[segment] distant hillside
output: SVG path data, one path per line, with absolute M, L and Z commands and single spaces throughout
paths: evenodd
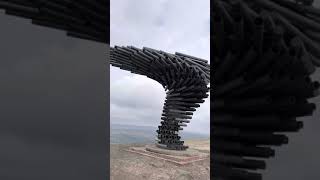
M 110 141 L 111 144 L 122 144 L 141 143 L 143 144 L 154 143 L 155 141 L 157 127 L 147 126 L 122 125 L 118 124 L 111 124 Z M 209 138 L 209 135 L 197 134 L 197 133 L 182 131 L 181 133 L 183 140 L 204 139 L 205 139 Z

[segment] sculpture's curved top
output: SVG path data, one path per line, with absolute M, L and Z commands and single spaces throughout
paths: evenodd
M 201 106 L 198 104 L 204 102 L 204 98 L 208 97 L 209 88 L 207 86 L 210 81 L 210 66 L 206 60 L 205 60 L 180 53 L 173 54 L 148 48 L 139 49 L 132 46 L 124 47 L 117 46 L 110 49 L 110 61 L 111 65 L 130 71 L 136 74 L 144 75 L 159 82 L 163 86 L 167 92 L 166 100 L 164 106 L 161 125 L 159 126 L 157 139 L 159 147 L 163 148 L 179 150 L 183 150 L 187 148 L 180 139 L 177 131 L 182 130 L 181 126 L 185 126 L 191 119 L 196 107 Z
M 166 85 L 169 89 L 169 86 L 173 80 L 185 80 L 189 77 L 195 78 L 197 82 L 206 86 L 210 81 L 210 66 L 207 60 L 180 53 L 171 54 L 166 52 L 145 47 L 141 49 L 131 46 L 124 47 L 117 46 L 110 48 L 111 65 L 119 67 L 122 69 L 131 71 L 133 73 L 147 76 L 157 81 L 165 87 Z M 187 86 L 189 85 L 193 85 L 192 82 L 184 82 L 183 85 Z M 177 83 L 171 86 L 179 86 Z
M 0 0 L 0 8 L 5 9 L 5 13 L 11 15 L 32 19 L 32 23 L 35 24 L 63 30 L 67 31 L 67 35 L 79 38 L 91 40 L 104 43 L 109 43 L 109 15 L 108 11 L 109 9 L 109 5 L 108 0 Z
M 171 54 L 147 48 L 141 50 L 133 47 L 116 47 L 111 49 L 111 64 L 132 72 L 138 74 L 145 75 L 161 83 L 168 92 L 162 116 L 163 121 L 159 127 L 157 140 L 159 141 L 159 146 L 171 149 L 182 150 L 186 149 L 177 133 L 191 118 L 195 107 L 201 106 L 197 103 L 202 103 L 204 98 L 208 97 L 207 93 L 209 89 L 208 88 L 210 68 L 206 60 L 182 54 L 182 53 Z M 108 0 L 0 0 L 0 8 L 5 9 L 6 14 L 14 15 L 32 19 L 32 23 L 35 24 L 59 29 L 66 30 L 68 35 L 80 38 L 92 40 L 105 43 L 109 43 L 109 29 L 107 24 L 109 15 L 108 11 L 109 7 Z
M 320 64 L 320 10 L 308 5 L 312 1 L 302 0 L 296 2 L 284 0 L 215 0 L 213 4 L 213 15 L 212 19 L 213 27 L 213 65 L 215 70 L 213 76 L 214 85 L 212 123 L 213 147 L 212 151 L 213 165 L 211 171 L 216 178 L 237 179 L 262 179 L 261 174 L 254 170 L 267 168 L 264 159 L 276 155 L 273 147 L 288 143 L 288 138 L 284 132 L 297 131 L 302 128 L 303 122 L 297 121 L 297 117 L 311 116 L 316 106 L 307 100 L 318 95 L 319 83 L 312 80 L 310 76 Z

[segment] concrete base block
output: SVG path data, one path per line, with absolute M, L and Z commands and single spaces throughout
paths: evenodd
M 154 158 L 167 161 L 174 163 L 178 165 L 184 165 L 204 160 L 209 158 L 209 153 L 207 153 L 201 152 L 195 149 L 190 148 L 184 151 L 169 150 L 165 149 L 159 148 L 155 145 L 147 145 L 143 147 L 130 147 L 127 151 Z

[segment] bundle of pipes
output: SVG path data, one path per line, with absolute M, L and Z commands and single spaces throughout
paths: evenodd
M 320 64 L 319 32 L 320 28 L 320 11 L 314 7 L 285 0 L 215 0 L 213 4 L 213 15 L 212 19 L 213 27 L 213 49 L 214 55 L 213 66 L 215 70 L 213 75 L 214 89 L 211 115 L 212 121 L 212 163 L 213 167 L 212 173 L 215 178 L 259 180 L 263 178 L 256 170 L 266 168 L 265 158 L 273 157 L 276 153 L 272 147 L 288 143 L 288 139 L 284 132 L 295 132 L 302 128 L 303 122 L 297 121 L 298 117 L 311 116 L 316 106 L 307 100 L 318 95 L 319 82 L 311 80 L 310 76 Z
M 108 0 L 0 0 L 0 8 L 5 9 L 5 13 L 11 15 L 32 19 L 32 23 L 38 25 L 59 29 L 67 31 L 67 35 L 83 39 L 91 40 L 104 43 L 109 43 L 109 29 L 108 25 L 109 17 L 108 13 L 109 5 Z
M 160 83 L 164 88 L 166 92 L 166 98 L 161 119 L 161 125 L 159 126 L 157 131 L 158 135 L 156 139 L 158 147 L 173 150 L 184 150 L 188 148 L 181 139 L 178 133 L 181 130 L 189 123 L 192 118 L 193 113 L 208 96 L 209 87 L 208 86 L 210 79 L 210 66 L 206 60 L 205 60 L 180 53 L 173 54 L 144 47 L 142 50 L 132 46 L 123 47 L 115 46 L 110 49 L 111 60 L 110 61 L 111 65 L 131 72 L 137 74 L 146 76 Z

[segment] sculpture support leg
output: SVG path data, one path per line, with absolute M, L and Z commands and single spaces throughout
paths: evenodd
M 189 122 L 190 121 L 186 119 L 191 119 L 192 112 L 185 111 L 181 110 L 182 107 L 177 104 L 181 102 L 181 101 L 173 100 L 178 98 L 171 98 L 167 96 L 163 111 L 161 124 L 158 128 L 158 147 L 163 148 L 175 150 L 184 150 L 188 148 L 189 147 L 184 145 L 184 141 L 181 141 L 181 137 L 179 135 L 179 130 L 183 130 L 184 129 L 180 126 L 186 126 L 185 122 Z

